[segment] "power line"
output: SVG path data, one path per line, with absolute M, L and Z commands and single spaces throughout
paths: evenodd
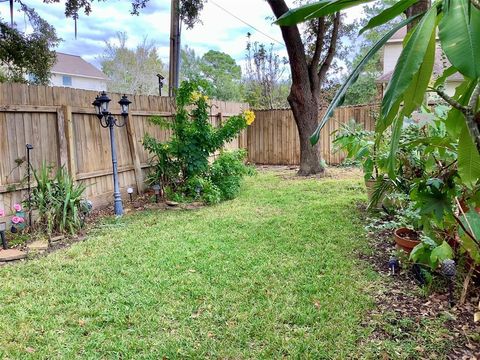
M 237 16 L 233 13 L 223 7 L 215 2 L 211 0 L 209 0 L 209 2 L 220 9 L 236 19 L 261 34 L 268 38 L 286 48 L 285 44 L 262 31 Z

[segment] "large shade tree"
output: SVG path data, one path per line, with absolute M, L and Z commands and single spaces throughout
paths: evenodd
M 282 34 L 287 50 L 291 72 L 292 84 L 288 98 L 298 130 L 300 141 L 300 164 L 299 175 L 307 175 L 323 173 L 324 169 L 321 159 L 320 149 L 318 145 L 314 146 L 310 143 L 309 138 L 317 126 L 319 116 L 322 92 L 322 88 L 327 82 L 327 74 L 334 64 L 334 60 L 340 49 L 340 37 L 350 28 L 342 23 L 342 16 L 340 12 L 335 12 L 309 21 L 302 30 L 295 24 L 281 24 Z M 291 11 L 284 0 L 267 0 L 275 16 L 279 18 Z
M 423 102 L 427 91 L 435 92 L 451 107 L 446 119 L 446 126 L 449 134 L 458 140 L 458 173 L 465 183 L 476 184 L 480 178 L 480 9 L 480 2 L 476 0 L 437 0 L 429 7 L 430 3 L 423 0 L 401 0 L 371 19 L 361 31 L 365 31 L 383 24 L 406 12 L 409 17 L 393 27 L 378 41 L 353 70 L 339 90 L 310 139 L 314 145 L 318 140 L 320 131 L 332 115 L 334 109 L 342 103 L 347 90 L 356 80 L 367 63 L 398 30 L 410 24 L 404 47 L 382 100 L 380 120 L 376 124 L 377 139 L 380 139 L 384 132 L 390 128 L 392 133 L 391 149 L 389 159 L 389 175 L 393 178 L 399 140 L 404 119 L 412 114 Z M 370 1 L 323 0 L 306 7 L 300 7 L 285 14 L 277 22 L 283 26 L 295 24 L 333 13 L 348 7 Z M 437 33 L 441 48 L 451 65 L 445 69 L 443 75 L 437 78 L 433 84 L 431 82 L 436 51 Z M 443 89 L 446 79 L 457 72 L 465 78 L 462 84 L 457 88 L 454 96 L 447 95 Z

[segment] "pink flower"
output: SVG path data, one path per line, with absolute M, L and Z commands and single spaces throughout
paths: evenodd
M 17 216 L 13 216 L 11 221 L 12 221 L 13 224 L 19 224 L 23 222 L 25 220 L 22 218 Z
M 21 205 L 19 204 L 15 204 L 13 207 L 13 209 L 17 212 L 21 211 L 22 209 Z
M 2 209 L 0 209 L 0 217 L 4 217 L 5 215 L 5 211 Z

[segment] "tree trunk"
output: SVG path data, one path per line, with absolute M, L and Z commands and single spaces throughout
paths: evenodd
M 425 12 L 429 9 L 431 5 L 431 1 L 429 0 L 420 0 L 420 1 L 413 5 L 405 11 L 406 16 L 409 17 Z M 420 21 L 420 17 L 416 19 L 407 25 L 407 31 L 409 31 Z
M 305 50 L 299 30 L 297 26 L 281 26 L 282 35 L 285 42 L 290 62 L 290 66 L 292 75 L 292 85 L 288 100 L 292 110 L 299 134 L 300 142 L 300 168 L 298 175 L 306 176 L 316 174 L 322 174 L 325 170 L 322 165 L 320 152 L 317 145 L 313 147 L 310 142 L 310 137 L 314 132 L 318 123 L 318 113 L 319 115 L 318 101 L 315 97 L 319 91 L 320 83 L 317 78 L 310 78 L 309 67 Z M 277 18 L 289 10 L 284 0 L 267 0 L 274 13 Z M 316 71 L 314 76 L 318 77 Z
M 318 144 L 314 146 L 310 143 L 310 136 L 314 133 L 318 120 L 319 113 L 318 104 L 315 102 L 309 102 L 301 106 L 300 106 L 294 102 L 289 101 L 292 109 L 297 126 L 300 142 L 300 168 L 297 175 L 306 176 L 325 173 L 325 169 L 322 164 L 321 155 Z

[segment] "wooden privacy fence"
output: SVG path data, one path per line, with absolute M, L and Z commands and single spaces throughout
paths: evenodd
M 87 185 L 86 197 L 93 200 L 95 206 L 111 203 L 113 190 L 112 177 L 112 168 L 109 132 L 101 127 L 91 104 L 97 92 L 57 87 L 31 86 L 20 84 L 0 84 L 0 209 L 7 210 L 26 197 L 26 186 L 20 182 L 25 176 L 26 166 L 17 167 L 17 160 L 25 157 L 25 146 L 30 143 L 34 148 L 31 153 L 32 167 L 37 168 L 44 162 L 57 166 L 64 165 L 74 179 Z M 143 188 L 145 173 L 148 169 L 148 155 L 141 143 L 144 134 L 148 133 L 160 140 L 165 140 L 170 136 L 169 132 L 149 123 L 148 118 L 154 115 L 169 117 L 173 116 L 174 108 L 172 99 L 167 97 L 149 96 L 128 96 L 132 102 L 126 128 L 115 128 L 120 186 L 123 194 L 130 185 L 139 190 Z M 217 101 L 213 101 L 211 121 L 215 124 L 230 116 L 235 115 L 248 108 L 248 104 Z M 120 108 L 117 102 L 120 98 L 120 94 L 109 94 L 112 100 L 110 111 L 116 116 L 120 116 Z M 228 145 L 229 148 L 246 147 L 245 133 Z
M 259 110 L 255 111 L 256 117 L 255 122 L 248 128 L 247 135 L 247 148 L 250 162 L 258 164 L 281 165 L 298 165 L 300 162 L 300 152 L 299 137 L 292 111 L 288 109 L 281 109 L 279 110 Z M 335 110 L 334 116 L 332 117 L 322 130 L 319 143 L 323 159 L 329 164 L 333 165 L 340 164 L 344 159 L 344 154 L 332 151 L 332 143 L 334 138 L 331 133 L 340 128 L 341 124 L 347 123 L 351 119 L 355 119 L 356 122 L 363 124 L 365 130 L 373 130 L 375 126 L 375 113 L 379 110 L 375 104 L 367 105 L 342 107 Z

